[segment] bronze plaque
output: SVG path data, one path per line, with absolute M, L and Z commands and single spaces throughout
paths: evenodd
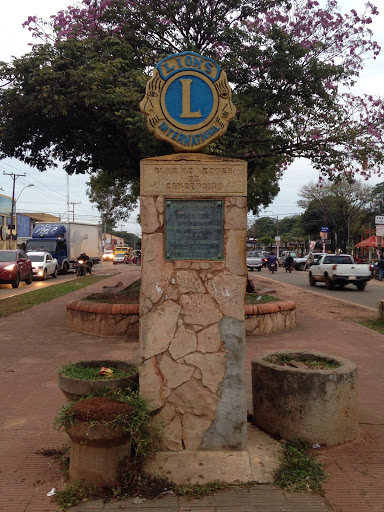
M 165 204 L 165 260 L 224 260 L 223 248 L 224 231 L 224 204 L 223 200 L 172 200 L 166 199 Z

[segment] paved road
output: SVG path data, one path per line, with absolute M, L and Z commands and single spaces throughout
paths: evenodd
M 24 282 L 20 282 L 19 288 L 15 289 L 12 288 L 11 284 L 0 284 L 0 300 L 6 298 L 29 292 L 42 288 L 58 284 L 76 279 L 76 276 L 74 272 L 70 271 L 67 275 L 58 275 L 57 279 L 53 279 L 50 275 L 46 281 L 37 280 L 33 280 L 32 284 L 28 285 Z M 119 270 L 120 266 L 105 262 L 102 262 L 93 267 L 93 274 L 98 274 L 107 272 L 110 273 L 114 273 Z
M 319 283 L 314 287 L 309 287 L 308 271 L 292 271 L 292 274 L 285 272 L 284 268 L 279 268 L 277 273 L 273 274 L 264 268 L 259 272 L 250 272 L 255 278 L 258 275 L 280 282 L 297 286 L 305 289 L 315 291 L 331 297 L 340 299 L 376 309 L 377 303 L 380 299 L 384 299 L 384 281 L 380 282 L 376 280 L 369 281 L 364 291 L 359 291 L 354 285 L 350 284 L 343 289 L 336 287 L 331 290 L 326 290 L 324 283 Z

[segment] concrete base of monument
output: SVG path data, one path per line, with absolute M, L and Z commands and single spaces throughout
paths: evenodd
M 238 484 L 244 482 L 269 483 L 273 481 L 274 471 L 279 467 L 282 448 L 281 444 L 248 423 L 247 446 L 246 451 L 195 451 L 157 452 L 146 464 L 145 470 L 152 475 L 164 477 L 179 485 L 188 484 L 204 484 L 216 480 L 231 484 Z

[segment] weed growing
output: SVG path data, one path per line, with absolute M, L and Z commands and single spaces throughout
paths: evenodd
M 103 365 L 113 370 L 113 375 L 100 375 L 101 366 L 87 364 L 86 362 L 81 361 L 78 363 L 69 362 L 59 369 L 59 373 L 63 374 L 67 377 L 74 379 L 85 380 L 106 380 L 117 379 L 126 377 L 130 377 L 137 374 L 137 368 L 133 365 L 125 370 L 120 369 L 106 361 Z
M 275 475 L 274 485 L 280 487 L 286 491 L 291 492 L 301 492 L 305 491 L 312 492 L 320 492 L 322 489 L 322 483 L 327 477 L 323 467 L 317 460 L 310 450 L 310 445 L 300 440 L 296 439 L 285 443 L 283 450 L 283 459 L 281 464 Z
M 227 490 L 231 487 L 230 485 L 225 483 L 218 480 L 208 482 L 205 484 L 199 484 L 187 486 L 179 486 L 173 485 L 172 489 L 176 496 L 181 496 L 186 497 L 192 499 L 198 499 L 216 492 Z
M 301 362 L 308 366 L 309 369 L 316 369 L 329 370 L 337 368 L 341 365 L 336 362 L 331 361 L 324 359 L 310 359 L 303 357 L 296 357 L 292 354 L 281 353 L 283 354 L 272 354 L 264 359 L 269 363 L 285 366 L 291 366 L 290 363 L 293 359 L 294 360 Z
M 246 305 L 261 304 L 262 304 L 279 301 L 280 299 L 277 297 L 269 295 L 262 295 L 260 296 L 255 293 L 248 293 L 246 294 L 245 303 Z

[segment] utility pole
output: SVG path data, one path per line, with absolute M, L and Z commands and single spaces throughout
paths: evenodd
M 11 216 L 10 235 L 9 248 L 12 249 L 13 228 L 14 210 L 15 187 L 15 182 L 18 177 L 25 177 L 26 175 L 25 173 L 21 174 L 11 173 L 7 173 L 3 170 L 3 175 L 8 175 L 12 177 L 13 179 L 13 186 L 12 199 Z
M 68 204 L 72 204 L 72 209 L 73 217 L 72 221 L 75 222 L 75 205 L 80 204 L 82 203 L 80 202 L 71 202 Z

